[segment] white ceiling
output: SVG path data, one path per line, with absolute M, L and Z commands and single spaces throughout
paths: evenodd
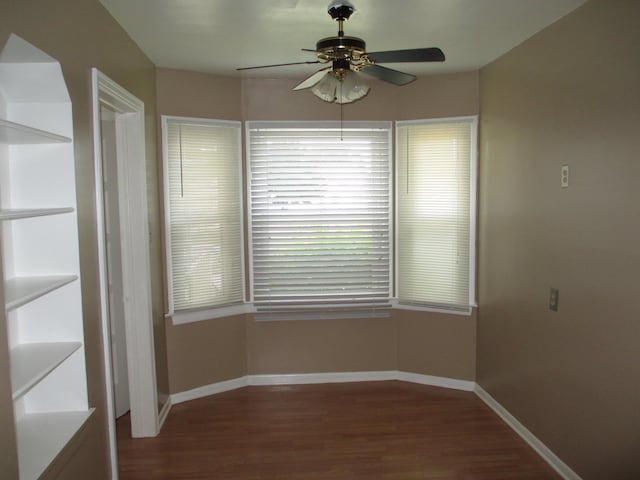
M 157 66 L 229 75 L 239 75 L 235 68 L 280 63 L 315 60 L 313 52 L 302 52 L 301 48 L 315 49 L 315 42 L 321 38 L 337 35 L 338 24 L 326 13 L 330 0 L 99 0 Z M 444 63 L 428 64 L 384 64 L 418 76 L 423 75 L 474 70 L 487 64 L 582 4 L 586 0 L 351 0 L 357 11 L 344 26 L 345 34 L 365 39 L 368 52 L 437 46 L 443 50 L 447 58 Z M 319 65 L 302 65 L 243 71 L 242 76 L 294 77 L 302 78 L 316 71 Z

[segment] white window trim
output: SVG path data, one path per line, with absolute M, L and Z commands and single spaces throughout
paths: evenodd
M 449 309 L 436 304 L 423 304 L 401 303 L 396 295 L 392 303 L 393 309 L 431 312 L 470 316 L 477 305 L 476 300 L 476 246 L 477 224 L 477 209 L 478 205 L 477 190 L 478 166 L 478 115 L 468 116 L 420 119 L 395 122 L 394 153 L 398 143 L 398 126 L 418 124 L 457 122 L 465 121 L 471 123 L 471 143 L 473 147 L 471 150 L 470 183 L 470 224 L 469 253 L 469 296 L 468 307 L 453 308 Z M 398 217 L 398 196 L 397 185 L 393 185 L 395 189 L 394 202 L 394 218 Z M 394 176 L 394 183 L 398 176 L 398 167 L 394 154 L 395 171 Z M 394 279 L 398 277 L 398 267 L 396 261 Z M 397 245 L 398 230 L 395 229 L 395 244 Z
M 163 204 L 165 252 L 166 282 L 165 286 L 168 300 L 168 310 L 165 314 L 165 318 L 171 318 L 174 325 L 194 322 L 245 313 L 252 311 L 253 307 L 246 302 L 246 287 L 243 291 L 244 303 L 232 305 L 214 306 L 207 308 L 184 311 L 174 311 L 173 296 L 171 289 L 173 277 L 171 252 L 170 223 L 171 213 L 169 199 L 168 156 L 168 142 L 166 132 L 169 121 L 193 122 L 218 126 L 238 126 L 238 156 L 239 160 L 238 165 L 240 182 L 239 187 L 239 199 L 241 212 L 245 212 L 244 208 L 242 154 L 242 122 L 191 117 L 161 115 L 162 150 L 163 160 Z M 245 272 L 246 268 L 244 247 L 241 252 L 241 266 L 242 284 L 246 285 Z M 244 213 L 242 213 L 243 217 L 241 223 L 241 238 L 245 239 Z

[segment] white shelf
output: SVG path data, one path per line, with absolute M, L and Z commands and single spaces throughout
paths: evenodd
M 10 313 L 6 317 L 7 342 L 9 361 L 0 366 L 11 381 L 20 480 L 38 479 L 62 453 L 70 440 L 82 429 L 93 410 L 89 409 L 88 402 L 79 263 L 76 186 L 73 135 L 72 105 L 59 62 L 16 35 L 11 33 L 0 53 L 0 233 L 0 263 L 5 266 L 0 285 L 4 290 L 4 303 L 0 308 Z M 15 440 L 8 437 L 9 447 Z
M 19 307 L 53 291 L 78 279 L 78 275 L 60 275 L 56 276 L 41 276 L 15 277 L 7 280 L 5 284 L 5 305 L 7 312 Z
M 0 210 L 0 221 L 5 220 L 15 220 L 36 217 L 43 216 L 56 215 L 74 212 L 74 208 L 70 207 L 65 208 L 55 208 L 33 209 L 8 209 Z
M 82 343 L 78 342 L 59 342 L 55 343 L 29 343 L 16 346 L 10 352 L 11 377 L 13 394 L 13 401 L 17 400 L 77 350 L 82 347 Z
M 0 118 L 0 143 L 11 144 L 38 144 L 61 143 L 71 143 L 71 138 L 49 132 L 6 120 Z
M 95 409 L 85 411 L 75 412 L 63 412 L 28 414 L 16 422 L 20 480 L 36 480 L 59 454 L 64 447 L 83 426 Z

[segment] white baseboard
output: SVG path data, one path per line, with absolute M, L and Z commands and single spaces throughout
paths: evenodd
M 473 392 L 476 385 L 474 381 L 461 380 L 452 378 L 435 376 L 406 372 L 398 371 L 396 378 L 397 380 L 426 385 L 447 388 L 466 391 Z
M 370 372 L 335 372 L 303 374 L 248 375 L 249 385 L 261 386 L 272 385 L 320 384 L 325 383 L 342 383 L 353 382 L 376 381 L 396 380 L 398 372 L 392 371 L 372 371 Z
M 199 387 L 186 391 L 172 394 L 169 400 L 172 405 L 247 386 L 288 385 L 357 382 L 372 381 L 382 381 L 397 380 L 426 385 L 468 391 L 474 391 L 475 382 L 407 372 L 393 371 L 367 371 L 363 372 L 334 372 L 303 374 L 280 374 L 250 375 Z
M 159 413 L 158 420 L 158 431 L 159 433 L 161 429 L 164 424 L 167 417 L 171 409 L 172 405 L 171 397 L 169 396 L 168 396 L 162 408 Z
M 480 385 L 476 384 L 475 391 L 476 395 L 500 417 L 513 430 L 523 439 L 557 472 L 566 480 L 581 480 L 581 477 L 577 474 L 547 447 L 534 435 L 489 394 Z
M 205 397 L 211 395 L 237 389 L 249 385 L 247 376 L 237 378 L 199 387 L 186 391 L 173 394 L 170 397 L 170 401 L 174 404 L 180 403 Z

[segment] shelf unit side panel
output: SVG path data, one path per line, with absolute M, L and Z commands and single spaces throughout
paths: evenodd
M 23 397 L 26 414 L 38 413 L 80 411 L 88 410 L 87 388 L 84 347 L 81 347 L 27 392 Z
M 64 447 L 84 425 L 94 410 L 92 409 L 87 411 L 49 414 L 34 414 L 22 417 L 17 426 L 17 438 L 20 476 L 21 480 L 34 480 L 40 477 L 50 463 L 54 461 Z
M 13 145 L 9 147 L 11 159 L 7 168 L 10 173 L 11 185 L 9 192 L 9 204 L 3 203 L 2 208 L 26 209 L 31 208 L 37 209 L 45 207 L 54 208 L 75 207 L 76 202 L 75 193 L 75 177 L 73 159 L 73 144 L 25 145 Z
M 4 223 L 11 223 L 13 243 L 13 253 L 15 260 L 14 276 L 55 275 L 78 274 L 79 270 L 77 219 L 76 212 L 51 216 L 28 218 Z
M 9 349 L 13 348 L 20 343 L 18 321 L 19 323 L 19 318 L 18 311 L 15 310 L 6 312 L 7 329 L 8 345 Z
M 6 115 L 6 119 L 23 125 L 48 132 L 65 137 L 73 138 L 73 129 L 71 103 L 64 101 L 59 102 L 39 103 L 19 101 L 12 99 L 7 102 Z
M 8 101 L 39 103 L 69 102 L 70 99 L 59 63 L 54 61 L 48 62 L 7 62 L 0 58 L 0 81 Z
M 43 343 L 21 344 L 10 351 L 11 361 L 11 372 L 12 390 L 14 399 L 19 398 L 27 393 L 33 386 L 38 384 L 42 379 L 55 369 L 80 347 L 83 345 L 79 342 L 49 342 Z
M 7 94 L 6 87 L 0 81 L 0 118 L 6 118 L 7 100 Z
M 13 233 L 13 229 L 12 222 L 0 222 L 0 234 L 2 237 L 2 264 L 5 278 L 7 278 L 15 276 L 15 263 Z
M 18 343 L 26 343 L 84 341 L 82 318 L 81 295 L 79 279 L 47 294 L 9 313 L 15 313 L 15 320 L 9 327 L 16 330 L 15 337 Z
M 10 177 L 10 167 L 9 146 L 0 142 L 0 208 L 6 208 L 10 207 Z
M 0 142 L 0 208 L 9 208 L 11 204 L 10 199 L 11 186 L 10 177 L 10 167 L 9 146 Z M 14 275 L 12 248 L 13 240 L 12 242 L 11 226 L 5 222 L 0 222 L 1 249 L 0 256 L 2 263 L 4 276 L 9 277 Z M 6 118 L 6 113 L 7 106 L 4 89 L 0 82 L 0 118 Z

